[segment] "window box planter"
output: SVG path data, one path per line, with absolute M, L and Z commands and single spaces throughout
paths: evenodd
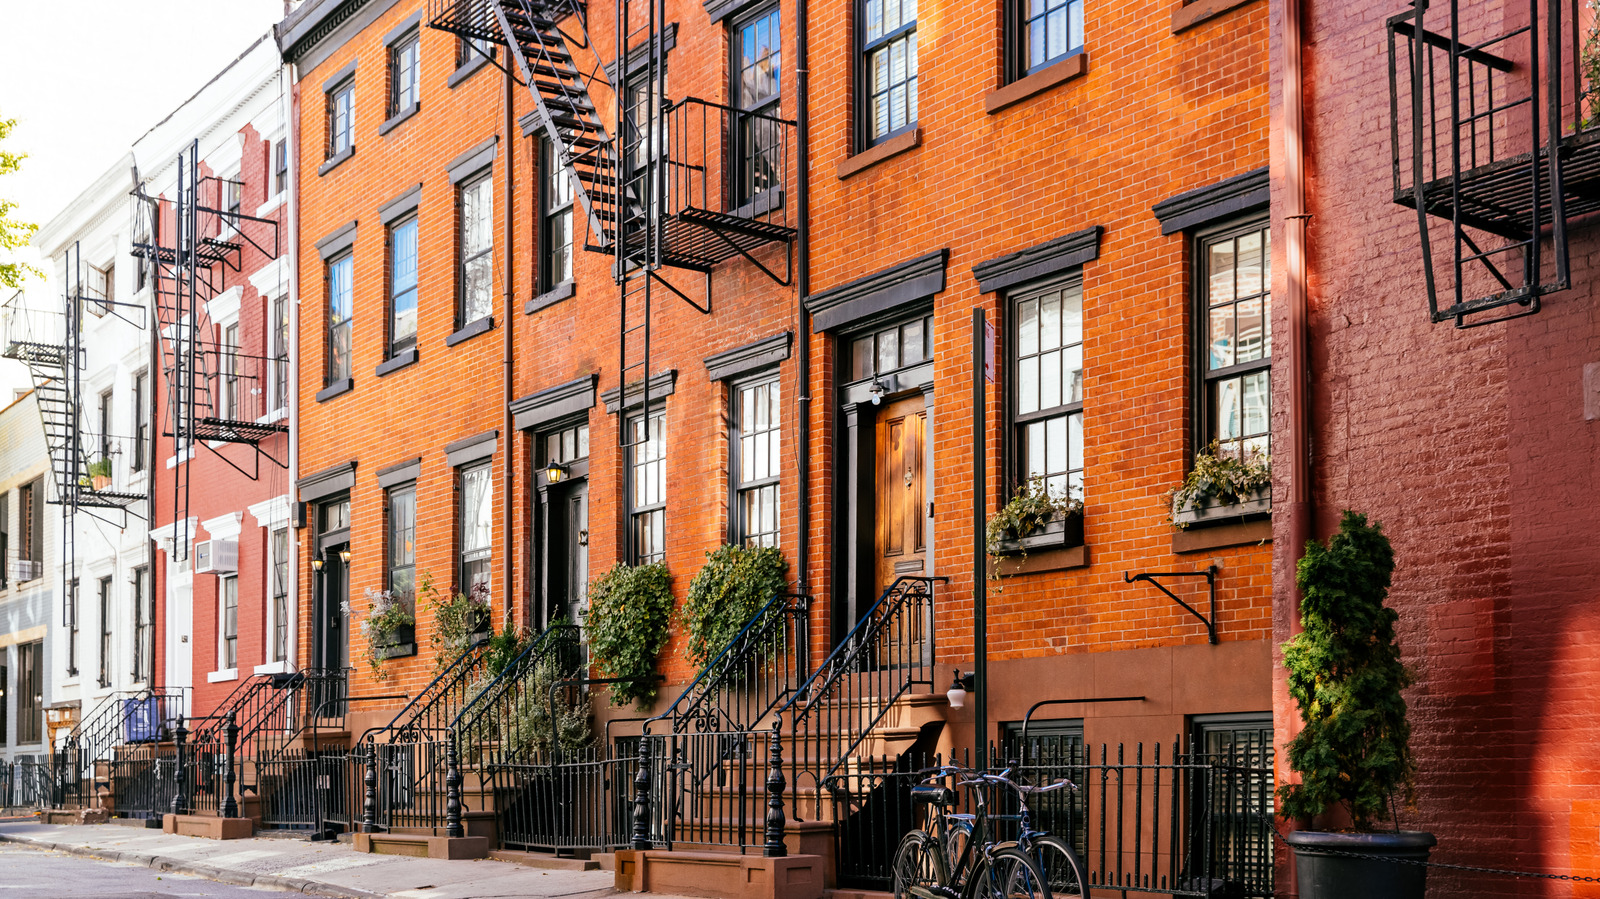
M 1080 546 L 1084 544 L 1084 529 L 1083 516 L 1081 510 L 1058 518 L 1019 537 L 1014 535 L 1000 541 L 996 547 L 998 555 L 1014 555 L 1046 549 Z
M 1172 512 L 1172 521 L 1178 528 L 1232 521 L 1271 514 L 1271 486 L 1264 486 L 1233 503 L 1225 503 L 1219 498 L 1211 498 L 1202 503 L 1188 505 L 1181 508 L 1175 507 Z
M 414 656 L 418 653 L 413 637 L 404 642 L 397 641 L 391 644 L 377 647 L 373 652 L 374 657 L 380 660 L 386 660 Z

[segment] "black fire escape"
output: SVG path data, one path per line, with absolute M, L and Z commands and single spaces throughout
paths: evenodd
M 49 502 L 61 506 L 64 584 L 68 590 L 76 589 L 75 533 L 80 512 L 120 529 L 127 526 L 128 516 L 146 517 L 132 507 L 146 498 L 143 493 L 118 492 L 109 488 L 111 455 L 121 453 L 123 439 L 86 426 L 82 375 L 87 363 L 84 344 L 85 315 L 115 316 L 142 330 L 146 326 L 142 306 L 114 299 L 109 284 L 88 285 L 79 245 L 75 243 L 65 253 L 62 309 L 29 310 L 20 292 L 4 305 L 4 346 L 0 355 L 23 362 L 28 367 L 41 416 L 55 490 Z M 74 602 L 63 602 L 63 611 L 74 607 Z
M 240 345 L 241 331 L 225 332 L 211 317 L 208 305 L 223 292 L 225 272 L 242 272 L 246 246 L 272 261 L 281 255 L 279 227 L 275 220 L 241 213 L 237 201 L 242 185 L 200 173 L 198 141 L 177 158 L 175 194 L 169 198 L 150 198 L 142 184 L 136 188 L 135 254 L 153 286 L 166 395 L 163 436 L 171 438 L 174 459 L 173 514 L 180 532 L 174 535 L 175 552 L 187 554 L 192 465 L 183 464 L 205 449 L 250 479 L 260 478 L 263 459 L 282 469 L 288 463 L 262 446 L 269 438 L 289 432 L 287 418 L 277 414 L 288 384 L 288 359 L 279 346 L 272 355 L 246 353 Z M 252 453 L 243 460 L 225 449 L 239 445 L 250 447 Z
M 1431 320 L 1464 328 L 1536 313 L 1544 296 L 1571 288 L 1569 232 L 1573 219 L 1600 211 L 1600 94 L 1585 79 L 1585 58 L 1600 52 L 1594 33 L 1594 12 L 1579 0 L 1509 0 L 1503 3 L 1463 0 L 1413 0 L 1412 9 L 1388 19 L 1392 158 L 1395 202 L 1416 209 Z
M 644 416 L 650 415 L 651 315 L 658 290 L 675 296 L 706 315 L 712 312 L 712 269 L 738 256 L 784 286 L 792 281 L 792 227 L 783 200 L 793 142 L 794 122 L 695 98 L 667 101 L 664 0 L 616 0 L 614 82 L 588 31 L 587 10 L 579 0 L 430 0 L 430 26 L 504 50 L 492 60 L 506 68 L 535 97 L 538 127 L 571 178 L 576 199 L 587 217 L 587 249 L 613 254 L 613 274 L 619 286 L 618 350 L 620 383 L 631 393 L 637 383 Z M 667 277 L 666 268 L 702 274 L 703 285 L 688 292 Z M 773 258 L 758 258 L 755 251 L 775 241 L 786 245 L 781 273 Z M 634 439 L 628 428 L 621 429 L 623 443 Z

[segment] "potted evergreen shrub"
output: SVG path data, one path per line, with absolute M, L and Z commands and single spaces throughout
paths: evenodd
M 1250 452 L 1240 456 L 1219 452 L 1219 444 L 1214 442 L 1206 451 L 1197 455 L 1193 467 L 1171 497 L 1171 521 L 1180 529 L 1195 525 L 1268 514 L 1271 510 L 1271 476 L 1270 457 L 1263 453 Z
M 1006 504 L 987 521 L 985 536 L 986 550 L 992 556 L 1024 554 L 1030 550 L 1083 545 L 1083 500 L 1070 492 L 1048 487 L 1042 477 L 1033 477 L 1021 486 Z
M 101 458 L 87 464 L 86 472 L 95 491 L 101 491 L 109 489 L 112 484 L 112 464 L 110 458 Z
M 1305 726 L 1288 745 L 1289 765 L 1301 775 L 1301 782 L 1280 788 L 1281 811 L 1286 817 L 1325 826 L 1348 819 L 1348 828 L 1335 831 L 1300 830 L 1287 838 L 1295 853 L 1301 899 L 1422 899 L 1427 868 L 1387 859 L 1425 860 L 1435 842 L 1433 834 L 1380 827 L 1390 816 L 1394 792 L 1403 790 L 1408 807 L 1414 806 L 1413 781 L 1416 765 L 1409 746 L 1410 728 L 1402 690 L 1413 681 L 1395 641 L 1396 612 L 1383 605 L 1395 566 L 1392 546 L 1379 525 L 1367 523 L 1366 516 L 1346 510 L 1339 530 L 1325 546 L 1311 541 L 1297 569 L 1303 631 L 1283 646 L 1290 694 L 1297 703 Z

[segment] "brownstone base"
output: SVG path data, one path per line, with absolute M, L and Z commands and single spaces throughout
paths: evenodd
M 778 858 L 717 852 L 647 851 L 622 850 L 616 853 L 615 886 L 619 891 L 654 892 L 711 899 L 823 899 L 823 858 L 815 855 L 794 855 Z
M 471 836 L 458 838 L 397 834 L 371 834 L 355 833 L 352 842 L 354 849 L 359 852 L 443 859 L 481 859 L 488 857 L 490 844 L 488 838 Z
M 180 815 L 166 814 L 162 820 L 162 830 L 167 833 L 220 840 L 227 840 L 251 838 L 254 833 L 254 820 L 249 818 L 227 818 L 199 815 Z
M 104 824 L 109 820 L 109 815 L 104 809 L 94 808 L 85 809 L 51 810 L 43 810 L 41 817 L 42 823 L 58 825 L 81 825 Z

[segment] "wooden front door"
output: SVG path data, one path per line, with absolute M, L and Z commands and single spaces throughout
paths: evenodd
M 879 594 L 902 575 L 926 575 L 926 476 L 925 469 L 926 403 L 921 393 L 886 404 L 880 412 L 876 424 L 876 513 L 875 517 L 876 589 Z

